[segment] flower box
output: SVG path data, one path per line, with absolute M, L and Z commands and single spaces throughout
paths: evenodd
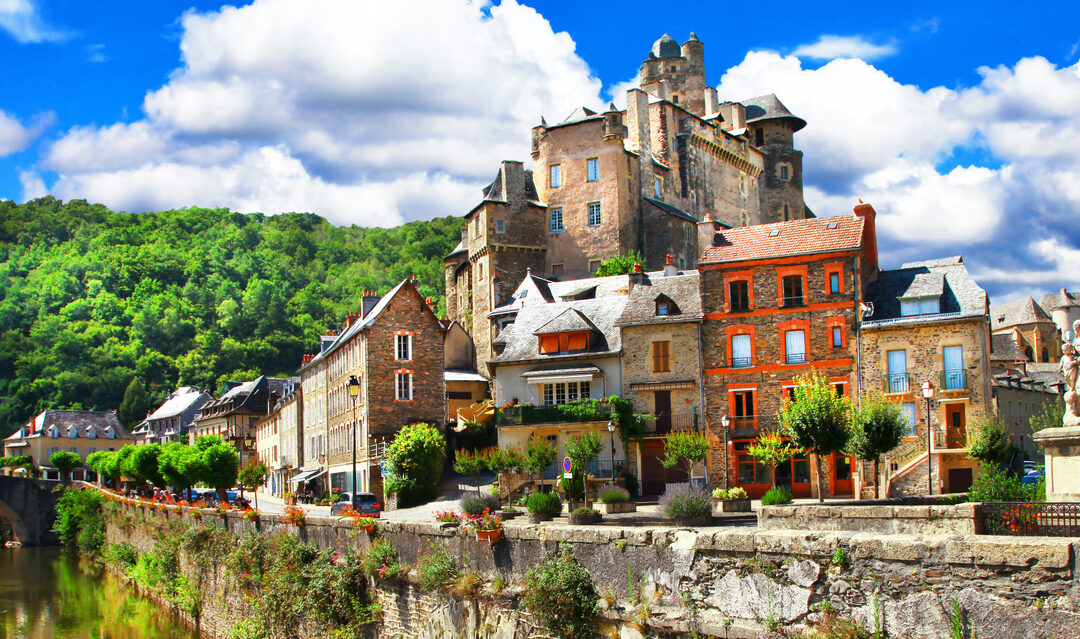
M 475 530 L 476 537 L 477 541 L 489 543 L 495 543 L 501 539 L 502 531 L 501 527 L 490 530 Z
M 595 504 L 598 510 L 605 514 L 636 512 L 636 503 L 631 501 L 626 501 L 622 502 L 599 502 Z
M 716 515 L 721 513 L 742 512 L 751 512 L 751 501 L 748 497 L 747 499 L 732 499 L 719 501 L 714 499 L 713 504 L 713 514 Z
M 570 525 L 592 525 L 600 523 L 602 520 L 602 514 L 594 510 L 589 511 L 591 512 L 571 512 L 568 517 Z

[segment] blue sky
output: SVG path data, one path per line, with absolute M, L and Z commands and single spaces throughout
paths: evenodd
M 235 6 L 166 0 L 113 2 L 0 0 L 0 197 L 20 201 L 49 192 L 64 199 L 80 197 L 132 212 L 188 205 L 226 206 L 243 211 L 311 210 L 341 224 L 385 225 L 467 211 L 502 159 L 528 159 L 528 130 L 541 114 L 558 120 L 579 105 L 598 106 L 620 98 L 654 40 L 666 32 L 683 42 L 693 30 L 706 45 L 707 80 L 730 100 L 773 91 L 810 125 L 795 138 L 805 157 L 807 203 L 820 215 L 844 214 L 861 197 L 879 209 L 884 263 L 959 253 L 997 302 L 1080 283 L 1080 86 L 1080 10 L 1077 3 L 1044 4 L 1036 14 L 1013 3 L 771 3 L 768 15 L 737 11 L 720 2 L 604 3 L 452 1 L 266 0 Z

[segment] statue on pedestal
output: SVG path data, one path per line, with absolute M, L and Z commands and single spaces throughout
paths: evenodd
M 1060 369 L 1065 380 L 1065 387 L 1064 399 L 1066 408 L 1063 420 L 1063 426 L 1074 426 L 1080 424 L 1080 398 L 1077 394 L 1077 381 L 1080 374 L 1080 319 L 1073 323 L 1072 341 L 1065 341 L 1062 346 L 1062 355 Z

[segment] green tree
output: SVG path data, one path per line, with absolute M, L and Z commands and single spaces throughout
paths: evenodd
M 644 270 L 648 270 L 645 266 L 646 262 L 642 255 L 637 251 L 632 251 L 628 254 L 623 256 L 615 256 L 604 261 L 594 275 L 596 277 L 602 277 L 606 276 L 628 274 L 632 272 L 635 264 L 641 264 Z
M 766 465 L 770 472 L 770 483 L 772 487 L 776 487 L 776 467 L 780 464 L 788 461 L 800 451 L 795 448 L 778 433 L 764 433 L 754 442 L 748 446 L 747 452 L 759 462 Z
M 123 397 L 117 411 L 117 416 L 126 427 L 132 427 L 143 419 L 151 405 L 143 384 L 137 377 L 133 377 L 126 387 Z
M 710 451 L 710 446 L 705 436 L 696 432 L 677 432 L 668 434 L 665 440 L 665 457 L 659 461 L 663 467 L 668 469 L 676 467 L 681 461 L 685 461 L 688 478 L 694 465 L 705 461 Z M 707 482 L 707 468 L 705 474 Z
M 226 491 L 236 485 L 240 462 L 238 453 L 234 447 L 226 443 L 218 441 L 203 447 L 195 446 L 201 449 L 200 453 L 204 464 L 204 473 L 202 477 L 202 481 L 215 489 L 222 500 L 226 500 Z
M 267 477 L 267 469 L 265 464 L 260 461 L 254 460 L 243 466 L 240 470 L 238 476 L 241 487 L 246 487 L 251 490 L 254 496 L 256 510 L 258 508 L 257 495 L 258 489 L 265 485 Z
M 542 473 L 554 462 L 557 455 L 557 448 L 545 439 L 534 436 L 527 441 L 524 453 L 524 464 L 525 468 L 530 474 L 530 480 L 534 475 Z
M 453 467 L 454 471 L 463 475 L 468 475 L 472 477 L 479 497 L 481 494 L 479 483 L 479 478 L 480 474 L 488 470 L 488 457 L 484 452 L 480 451 L 470 452 L 463 449 L 456 451 Z
M 537 616 L 551 634 L 568 639 L 585 639 L 594 636 L 593 619 L 598 609 L 598 595 L 590 574 L 577 560 L 568 544 L 560 544 L 558 549 L 549 553 L 544 559 L 526 573 L 525 586 L 522 602 L 527 610 Z
M 1054 397 L 1052 401 L 1044 401 L 1039 412 L 1028 420 L 1032 434 L 1036 433 L 1044 429 L 1063 426 L 1065 410 L 1065 405 L 1063 397 L 1059 395 Z M 1042 450 L 1040 446 L 1038 450 Z
M 160 456 L 162 449 L 159 444 L 153 443 L 137 446 L 135 450 L 128 458 L 125 473 L 129 472 L 140 480 L 160 488 L 165 487 L 166 483 L 160 471 Z
M 109 474 L 121 478 L 125 478 L 129 480 L 133 480 L 140 481 L 136 475 L 130 461 L 131 457 L 135 452 L 136 446 L 132 444 L 127 444 L 118 451 L 114 462 L 115 468 L 109 468 L 115 472 Z
M 1012 443 L 1007 424 L 997 413 L 991 412 L 979 415 L 972 420 L 972 430 L 974 434 L 968 446 L 968 453 L 970 457 L 990 466 L 998 466 L 1009 461 L 1017 449 Z
M 82 460 L 78 453 L 67 451 L 59 451 L 52 454 L 49 459 L 51 465 L 56 468 L 61 474 L 62 478 L 66 476 L 67 481 L 71 482 L 71 474 L 74 469 L 82 465 Z
M 117 451 L 97 451 L 87 456 L 86 465 L 97 473 L 99 477 L 99 482 L 103 485 L 107 484 L 109 480 L 113 481 L 113 487 L 117 486 L 116 481 L 119 475 L 116 463 Z
M 902 439 L 909 431 L 909 425 L 899 403 L 889 401 L 879 393 L 864 395 L 858 408 L 853 408 L 851 419 L 851 430 L 847 449 L 857 458 L 864 461 L 872 461 L 874 465 L 874 476 L 875 496 L 880 498 L 880 485 L 879 462 L 881 456 L 896 448 Z
M 585 506 L 588 507 L 588 497 L 587 486 L 588 466 L 599 454 L 603 449 L 603 443 L 600 433 L 596 431 L 589 431 L 572 436 L 564 442 L 564 447 L 572 462 L 574 476 L 580 475 L 582 479 L 582 490 Z M 573 491 L 568 489 L 567 494 L 570 501 L 570 509 L 573 510 L 574 498 Z
M 815 372 L 811 375 L 801 376 L 795 379 L 794 398 L 785 397 L 778 417 L 783 431 L 790 438 L 793 445 L 816 456 L 817 474 L 817 488 L 819 503 L 824 501 L 822 462 L 823 457 L 843 450 L 847 443 L 850 414 L 849 400 L 838 395 L 823 375 Z
M 190 489 L 199 482 L 206 473 L 204 458 L 197 448 L 177 442 L 171 442 L 163 445 L 159 460 L 159 471 L 167 483 L 175 489 L 186 491 L 189 502 L 191 497 Z
M 437 495 L 441 478 L 446 445 L 445 440 L 437 428 L 425 423 L 417 423 L 403 427 L 387 447 L 384 457 L 388 476 L 385 484 L 387 492 L 397 492 L 400 506 L 409 506 L 429 501 Z
M 501 477 L 503 473 L 519 473 L 523 471 L 525 467 L 525 458 L 523 450 L 518 447 L 513 447 L 506 446 L 490 450 L 487 454 L 487 465 L 489 470 L 496 474 L 496 478 L 501 482 Z

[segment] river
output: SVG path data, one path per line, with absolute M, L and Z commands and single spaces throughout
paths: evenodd
M 5 549 L 0 546 L 0 639 L 199 639 L 200 635 L 152 602 L 142 597 L 119 579 L 102 568 L 63 553 L 59 548 L 31 548 Z

